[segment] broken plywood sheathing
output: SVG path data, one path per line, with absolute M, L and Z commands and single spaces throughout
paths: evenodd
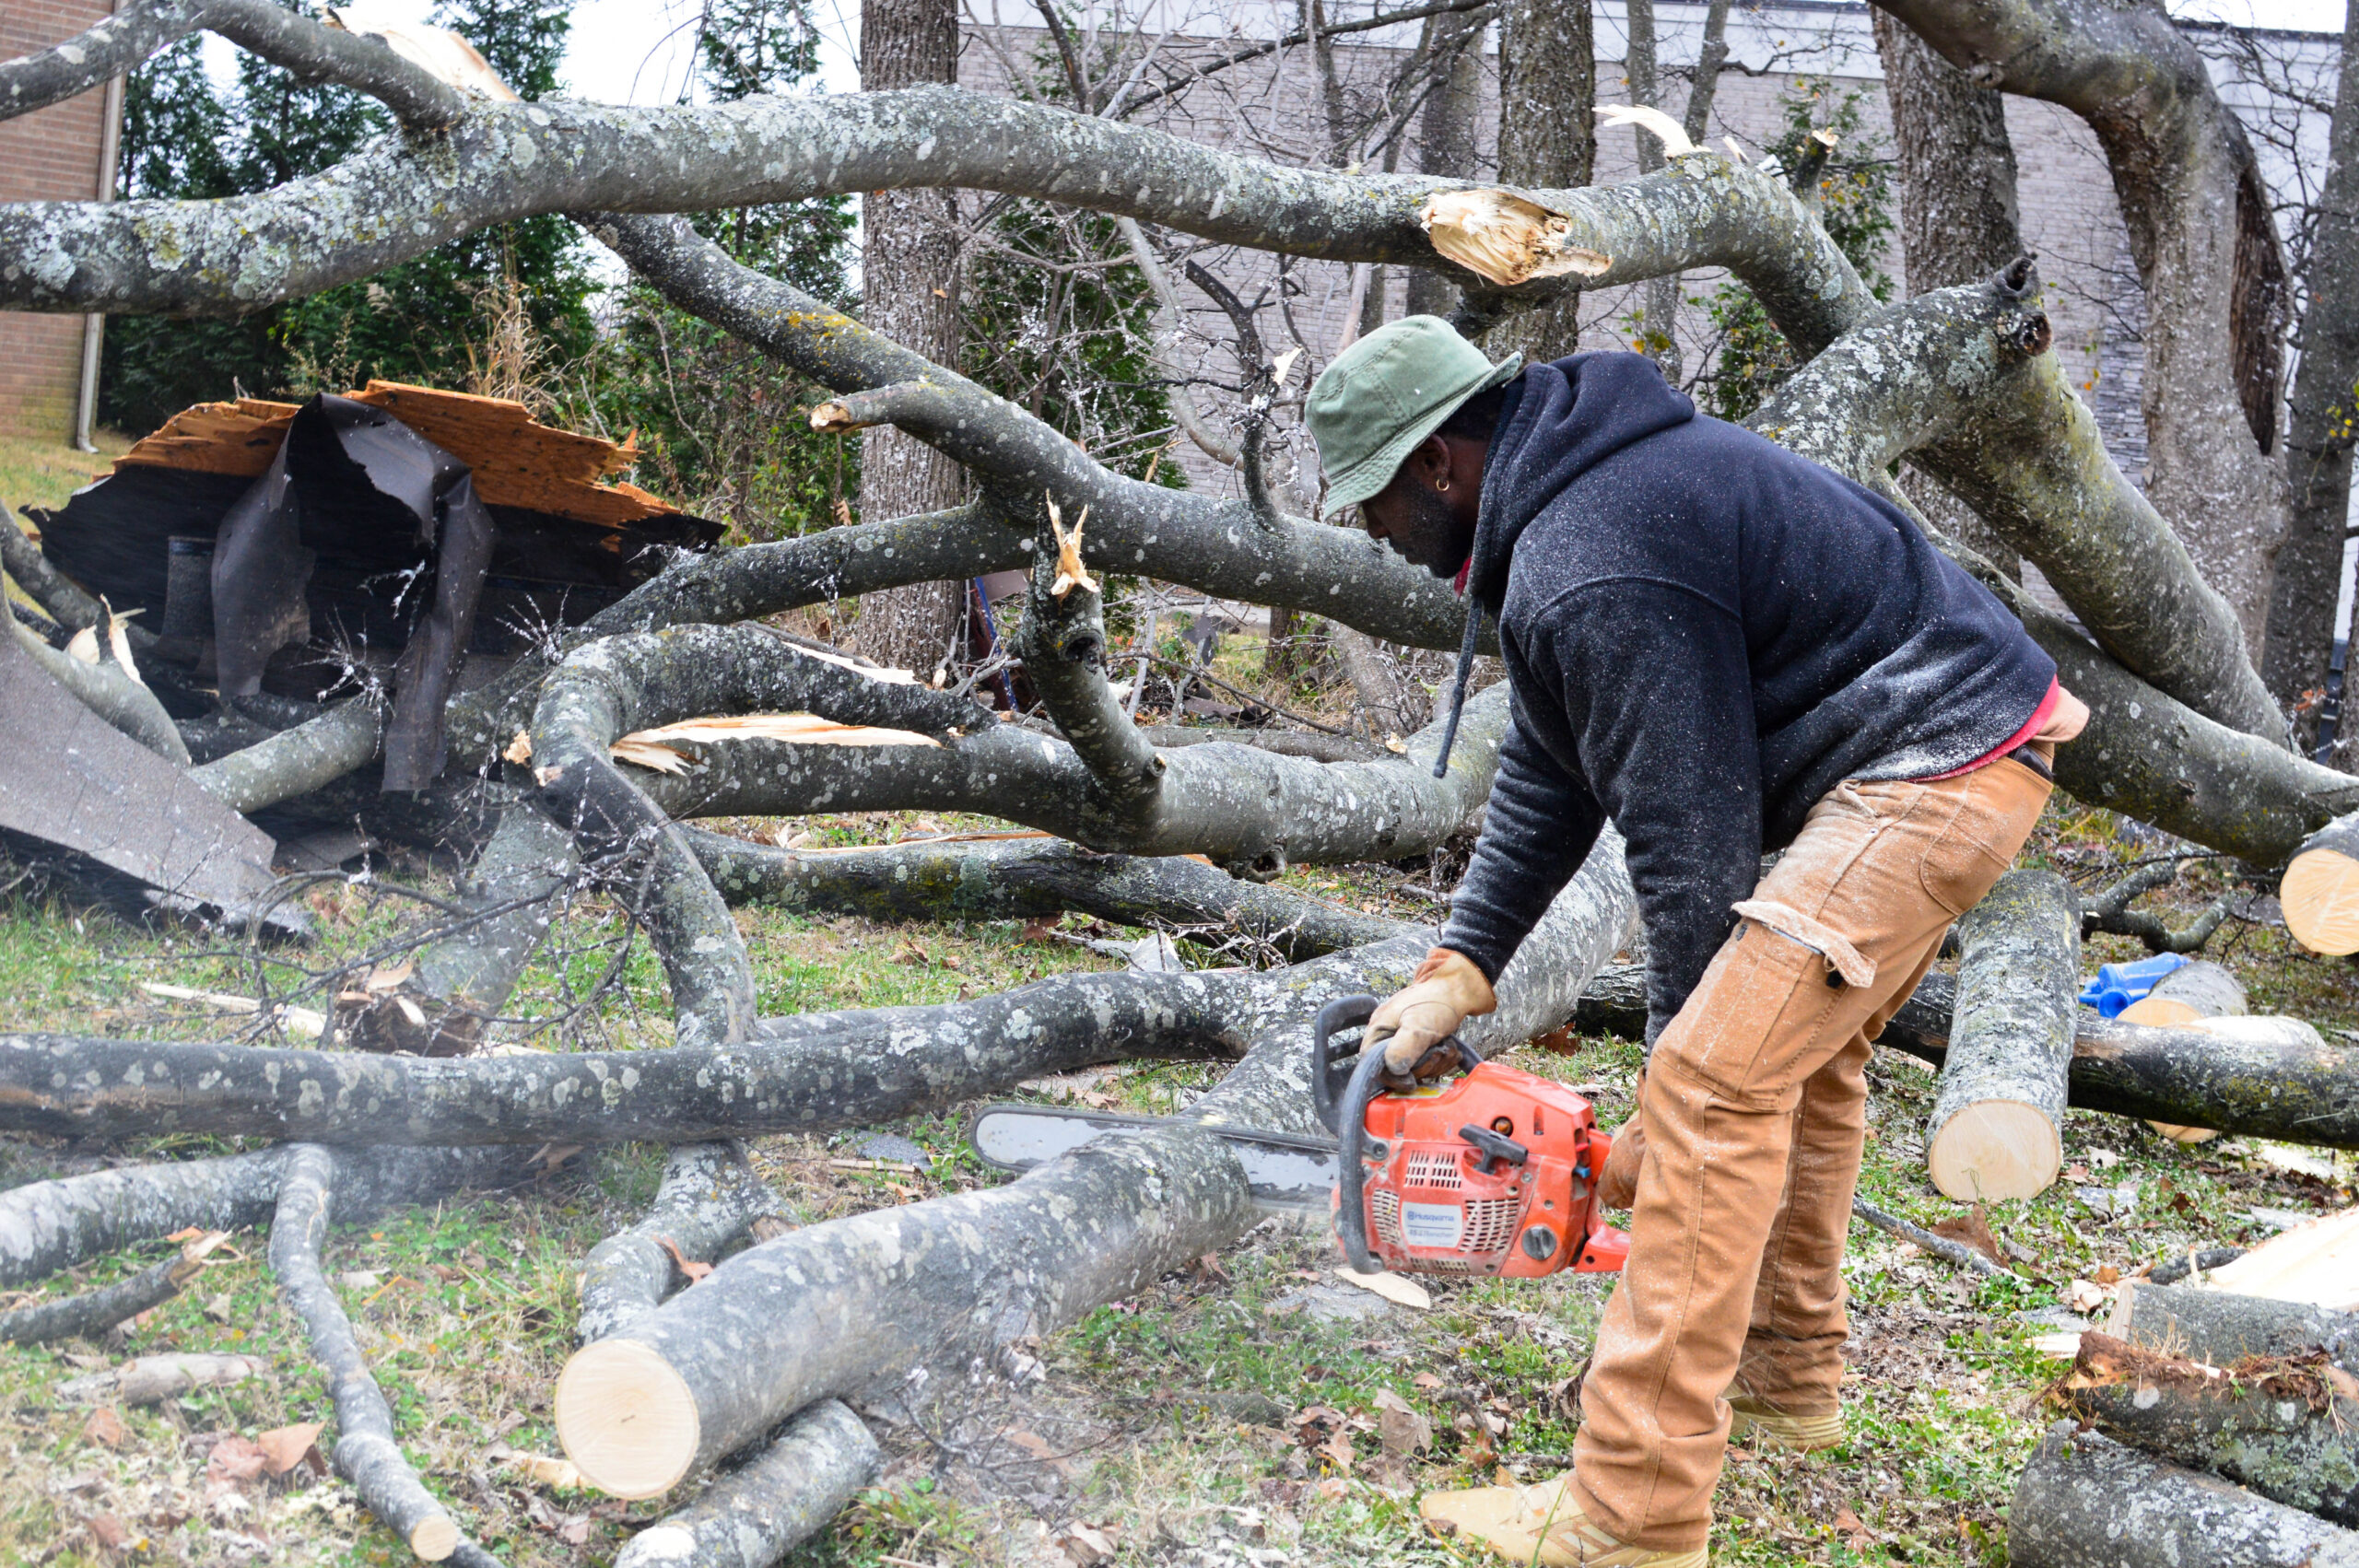
M 176 901 L 210 906 L 241 921 L 251 917 L 266 902 L 272 887 L 273 839 L 201 789 L 185 770 L 116 731 L 52 678 L 11 638 L 0 638 L 0 730 L 20 743 L 0 749 L 0 829 L 82 857 Z M 299 907 L 272 911 L 273 922 L 292 925 L 300 920 Z

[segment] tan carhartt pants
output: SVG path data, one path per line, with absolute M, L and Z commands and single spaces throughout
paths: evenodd
M 1864 1071 L 1872 1041 L 1932 963 L 1950 921 L 1978 903 L 2010 865 L 2039 816 L 2051 785 L 2029 766 L 2011 756 L 1947 781 L 1844 783 L 1814 806 L 1800 837 L 1737 912 L 1743 917 L 1651 1054 L 1638 1112 L 1644 1125 L 1625 1273 L 1607 1305 L 1582 1393 L 1573 1500 L 1619 1540 L 1654 1550 L 1692 1550 L 1706 1545 L 1731 1415 L 1721 1395 L 1732 1387 L 1789 1414 L 1821 1414 L 1836 1409 L 1848 1329 L 1840 1267 L 1864 1135 Z

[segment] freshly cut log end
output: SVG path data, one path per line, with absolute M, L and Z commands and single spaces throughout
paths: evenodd
M 423 1519 L 410 1531 L 408 1544 L 413 1552 L 422 1561 L 437 1563 L 449 1558 L 456 1551 L 461 1537 L 457 1524 L 448 1515 Z
M 610 1339 L 589 1345 L 570 1358 L 557 1382 L 555 1397 L 555 1421 L 560 1444 L 586 1481 L 614 1496 L 634 1500 L 656 1496 L 677 1483 L 688 1470 L 698 1452 L 700 1433 L 697 1405 L 690 1389 L 664 1358 L 651 1349 L 628 1340 Z
M 2122 1022 L 2155 1027 L 2178 1027 L 2190 1024 L 2206 1015 L 2183 1000 L 2152 994 L 2124 1009 L 2117 1016 Z
M 2305 841 L 2291 860 L 2282 879 L 2279 895 L 2288 930 L 2306 948 L 2323 955 L 2339 956 L 2359 952 L 2359 813 L 2334 821 Z
M 2052 1185 L 2061 1169 L 2061 1143 L 2056 1124 L 2036 1106 L 2016 1101 L 1985 1100 L 1968 1105 L 1942 1125 L 1928 1142 L 1927 1156 L 1932 1180 L 1944 1195 L 1962 1201 L 2004 1201 L 2034 1198 Z
M 2028 1199 L 2048 1188 L 2061 1169 L 2060 1129 L 2080 1016 L 2077 1000 L 2080 913 L 2072 890 L 2052 872 L 2025 870 L 2006 873 L 1958 926 L 1963 954 L 1956 988 L 1954 1025 L 1935 1106 L 1927 1128 L 1927 1156 L 1931 1176 L 1943 1195 L 1966 1202 Z

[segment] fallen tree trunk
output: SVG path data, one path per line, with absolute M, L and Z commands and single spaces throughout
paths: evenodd
M 2007 1546 L 2011 1568 L 2359 1568 L 2359 1533 L 2343 1530 L 2307 1513 L 2266 1500 L 2227 1481 L 2152 1458 L 2063 1420 L 2052 1426 L 2026 1468 L 2009 1508 Z
M 1002 1188 L 879 1211 L 803 1230 L 741 1252 L 700 1284 L 618 1335 L 577 1353 L 558 1381 L 556 1415 L 561 1443 L 588 1480 L 619 1496 L 654 1496 L 816 1398 L 896 1391 L 910 1368 L 931 1362 L 948 1370 L 994 1364 L 1009 1341 L 1046 1332 L 1233 1238 L 1253 1221 L 1249 1189 L 1234 1155 L 1217 1141 L 1177 1120 L 1153 1129 L 1104 1137 Z M 1254 1050 L 1191 1109 L 1187 1120 L 1309 1132 L 1315 1129 L 1308 1075 L 1309 1022 L 1329 1000 L 1394 987 L 1422 955 L 1422 942 L 1407 937 L 1253 979 Z M 1581 983 L 1626 939 L 1635 905 L 1616 840 L 1610 832 L 1500 978 L 1501 1011 L 1477 1023 L 1481 1045 L 1526 1037 L 1571 1012 Z M 897 1303 L 889 1316 L 874 1310 L 880 1298 Z
M 2359 1148 L 2359 1067 L 2343 1052 L 2301 1037 L 2239 1038 L 2105 1020 L 2087 1009 L 2077 1012 L 2068 1099 L 2070 1108 L 2217 1129 L 2224 1132 L 2335 1148 Z M 1956 985 L 1954 976 L 1930 973 L 1885 1027 L 1877 1043 L 1916 1057 L 1938 1070 L 1946 1059 Z M 1642 1040 L 1646 1018 L 1642 965 L 1609 965 L 1583 993 L 1575 1023 L 1583 1031 Z
M 1392 859 L 1426 851 L 1464 826 L 1485 797 L 1508 718 L 1503 689 L 1470 702 L 1451 773 L 1436 780 L 1429 765 L 1440 743 L 1437 727 L 1419 732 L 1400 756 L 1367 764 L 1322 764 L 1240 747 L 1205 746 L 1154 755 L 1150 793 L 1114 793 L 1071 746 L 1015 725 L 996 723 L 967 699 L 873 676 L 804 652 L 757 627 L 699 627 L 605 639 L 572 653 L 544 685 L 530 741 L 544 808 L 571 829 L 580 854 L 627 868 L 627 900 L 647 925 L 669 977 L 682 1044 L 740 1040 L 752 1024 L 754 983 L 742 936 L 672 819 L 697 812 L 758 814 L 928 806 L 992 811 L 1100 848 L 1156 854 L 1203 852 L 1225 863 L 1276 870 L 1294 860 Z M 624 733 L 710 713 L 810 710 L 837 722 L 906 731 L 927 742 L 873 745 L 670 742 L 698 760 L 683 774 L 622 773 L 609 753 Z
M 1124 925 L 1163 924 L 1238 931 L 1294 962 L 1401 935 L 1404 925 L 1282 889 L 1241 880 L 1191 857 L 1100 855 L 1049 837 L 964 837 L 848 849 L 794 851 L 692 829 L 687 837 L 698 860 L 726 900 L 890 921 L 952 919 L 1050 919 L 1071 910 Z
M 390 989 L 365 992 L 368 1000 L 338 1012 L 339 1033 L 357 1049 L 440 1057 L 465 1055 L 479 1046 L 487 1023 L 499 1014 L 549 929 L 557 895 L 569 884 L 578 864 L 571 837 L 527 801 L 512 793 L 465 883 L 466 914 L 417 954 L 410 975 Z
M 2117 1439 L 2160 1457 L 2238 1481 L 2266 1497 L 2347 1527 L 2359 1520 L 2359 1440 L 2350 1423 L 2359 1406 L 2342 1400 L 2321 1373 L 2326 1356 L 2249 1358 L 2230 1371 L 2145 1349 L 2095 1331 L 2083 1334 L 2073 1370 L 2055 1397 L 2061 1406 Z
M 114 1139 L 179 1130 L 350 1144 L 593 1144 L 634 1140 L 677 1142 L 875 1124 L 1003 1090 L 1024 1079 L 1138 1058 L 1230 1058 L 1243 1049 L 1240 1016 L 1261 977 L 1242 973 L 1163 974 L 1079 972 L 962 1003 L 836 1015 L 816 1027 L 808 1017 L 761 1022 L 757 1039 L 736 1046 L 587 1053 L 534 1053 L 454 1061 L 221 1045 L 119 1041 L 59 1036 L 0 1036 L 0 1129 Z
M 2331 1148 L 2359 1148 L 2359 1068 L 2345 1052 L 2302 1040 L 2238 1038 L 2109 1021 L 2083 1009 L 2077 1020 L 2069 1096 L 2071 1107 Z M 1887 1025 L 1879 1042 L 1940 1066 L 1947 1052 L 1954 980 L 1933 973 Z
M 2053 1183 L 2061 1166 L 2061 1129 L 2077 1012 L 2080 912 L 2071 887 L 2051 872 L 2009 872 L 1957 925 L 1963 954 L 1955 995 L 1951 1045 L 1941 1070 L 1939 1094 L 1927 1129 L 1926 1157 L 1934 1184 L 1947 1197 L 1968 1203 L 2034 1198 Z
M 337 1430 L 334 1461 L 370 1509 L 419 1558 L 429 1562 L 454 1559 L 465 1568 L 497 1568 L 498 1560 L 464 1540 L 457 1524 L 419 1481 L 395 1440 L 392 1410 L 379 1389 L 341 1304 L 321 1268 L 321 1252 L 335 1202 L 338 1160 L 332 1152 L 315 1145 L 299 1145 L 287 1150 L 284 1182 L 271 1226 L 269 1258 L 290 1307 L 304 1326 L 311 1353 L 323 1365 L 334 1401 Z
M 225 1234 L 214 1231 L 205 1244 L 188 1242 L 175 1254 L 113 1285 L 53 1301 L 34 1304 L 0 1314 L 0 1342 L 34 1343 L 66 1338 L 94 1339 L 118 1325 L 171 1299 L 202 1270 L 204 1256 Z

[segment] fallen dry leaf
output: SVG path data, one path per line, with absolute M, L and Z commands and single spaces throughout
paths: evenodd
M 2095 1282 L 2100 1285 L 2110 1286 L 2118 1283 L 2121 1278 L 2120 1270 L 2113 1264 L 2104 1264 L 2095 1270 L 2094 1277 Z
M 101 1406 L 91 1412 L 83 1428 L 83 1435 L 86 1440 L 111 1448 L 119 1447 L 125 1440 L 126 1431 L 117 1412 L 111 1407 Z
M 1934 1235 L 1960 1243 L 1994 1262 L 2004 1264 L 2006 1260 L 1998 1239 L 1989 1224 L 1983 1207 L 1978 1203 L 1966 1214 L 1954 1216 L 1939 1222 L 1931 1227 Z
M 1387 1453 L 1404 1456 L 1423 1452 L 1431 1445 L 1433 1433 L 1430 1421 L 1392 1390 L 1379 1391 L 1375 1400 L 1379 1412 L 1379 1429 L 1380 1441 Z
M 1054 1538 L 1055 1542 L 1067 1558 L 1080 1568 L 1093 1568 L 1097 1564 L 1111 1561 L 1115 1551 L 1114 1540 L 1109 1533 L 1101 1528 L 1077 1522 L 1066 1527 Z
M 323 1425 L 321 1422 L 309 1422 L 264 1432 L 257 1440 L 267 1473 L 273 1476 L 284 1475 L 302 1463 L 313 1450 L 316 1439 Z
M 234 1434 L 223 1438 L 214 1445 L 207 1457 L 206 1473 L 208 1480 L 241 1485 L 260 1479 L 267 1465 L 267 1457 L 261 1445 L 252 1439 Z
M 1328 1458 L 1335 1467 L 1340 1475 L 1350 1475 L 1356 1462 L 1356 1455 L 1348 1430 L 1339 1429 L 1317 1451 Z
M 89 1533 L 101 1549 L 111 1552 L 122 1550 L 132 1542 L 131 1531 L 118 1519 L 111 1514 L 100 1514 L 91 1516 L 85 1522 Z
M 519 766 L 530 764 L 533 755 L 533 746 L 528 730 L 520 730 L 502 753 L 503 759 Z

